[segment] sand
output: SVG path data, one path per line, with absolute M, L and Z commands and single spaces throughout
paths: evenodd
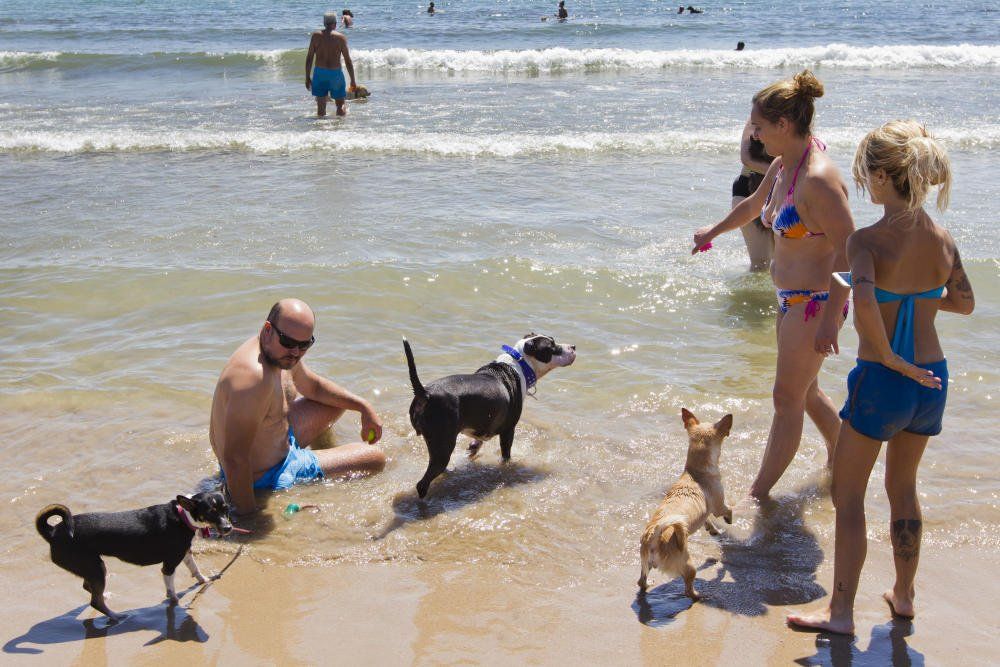
M 682 583 L 655 576 L 644 602 L 636 598 L 636 568 L 613 567 L 582 579 L 541 563 L 531 567 L 386 563 L 365 565 L 285 566 L 256 561 L 252 543 L 236 556 L 228 546 L 202 542 L 197 550 L 202 569 L 215 572 L 228 565 L 221 578 L 202 588 L 179 570 L 182 605 L 172 608 L 162 601 L 162 582 L 156 568 L 139 568 L 111 561 L 109 606 L 130 616 L 114 626 L 87 607 L 77 580 L 40 560 L 31 580 L 13 581 L 4 575 L 3 627 L 7 629 L 3 659 L 4 664 L 379 664 L 547 664 L 740 665 L 995 664 L 1000 658 L 996 645 L 995 574 L 1000 558 L 973 548 L 925 550 L 918 579 L 918 617 L 913 621 L 892 620 L 879 594 L 891 580 L 891 555 L 885 545 L 872 543 L 859 594 L 856 639 L 788 630 L 782 621 L 788 610 L 814 608 L 818 603 L 791 604 L 802 592 L 787 587 L 787 571 L 759 580 L 761 562 L 731 557 L 724 573 L 713 555 L 704 556 L 697 586 L 706 600 L 692 605 L 682 594 Z M 831 563 L 824 559 L 815 576 L 820 586 L 829 582 Z

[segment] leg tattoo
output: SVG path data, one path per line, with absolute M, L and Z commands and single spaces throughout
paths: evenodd
M 898 557 L 907 562 L 919 555 L 922 522 L 918 519 L 900 519 L 892 522 L 891 529 L 891 537 L 894 553 Z

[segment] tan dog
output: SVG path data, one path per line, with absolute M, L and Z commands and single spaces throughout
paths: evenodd
M 371 94 L 365 86 L 359 84 L 357 86 L 349 88 L 347 94 L 347 99 L 356 100 L 363 100 L 368 98 Z
M 722 441 L 730 432 L 733 417 L 730 413 L 713 425 L 701 425 L 696 417 L 686 409 L 682 409 L 681 416 L 689 437 L 689 445 L 685 469 L 679 480 L 670 488 L 646 527 L 641 540 L 641 575 L 637 583 L 641 590 L 646 591 L 648 570 L 656 567 L 663 572 L 684 577 L 686 595 L 693 600 L 700 599 L 693 586 L 696 571 L 691 563 L 687 548 L 688 536 L 704 524 L 709 533 L 716 535 L 718 531 L 709 518 L 710 514 L 723 517 L 727 523 L 732 523 L 732 509 L 726 506 L 718 463 Z

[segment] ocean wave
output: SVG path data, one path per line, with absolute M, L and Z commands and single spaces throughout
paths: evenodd
M 80 153 L 153 152 L 243 152 L 265 154 L 286 154 L 337 151 L 361 153 L 408 154 L 447 157 L 513 157 L 561 154 L 647 154 L 680 155 L 695 153 L 730 154 L 738 150 L 740 134 L 730 129 L 702 129 L 696 132 L 671 131 L 647 133 L 619 133 L 593 132 L 554 134 L 506 133 L 489 134 L 361 131 L 339 132 L 334 130 L 282 131 L 251 130 L 245 131 L 138 131 L 122 130 L 0 132 L 0 153 L 20 153 L 31 152 L 73 154 Z M 990 125 L 971 128 L 935 130 L 935 135 L 951 148 L 961 150 L 994 150 L 1000 147 L 1000 125 Z M 823 140 L 839 151 L 852 152 L 864 134 L 863 130 L 842 128 L 822 131 Z
M 688 50 L 574 49 L 559 48 L 516 50 L 426 50 L 403 48 L 356 50 L 352 54 L 357 66 L 367 71 L 431 71 L 488 73 L 493 72 L 580 72 L 678 69 L 770 69 L 793 68 L 886 69 L 895 70 L 920 69 L 992 69 L 1000 67 L 1000 45 L 914 45 L 852 46 L 844 44 L 830 44 L 823 46 L 745 51 L 693 49 Z M 180 65 L 300 67 L 306 55 L 304 48 L 221 52 L 155 52 L 140 54 L 103 54 L 97 53 L 0 51 L 0 67 L 7 71 L 20 69 L 73 67 L 120 62 L 131 67 L 144 62 L 150 66 Z

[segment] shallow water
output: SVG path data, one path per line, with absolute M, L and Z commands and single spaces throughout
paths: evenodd
M 46 502 L 65 502 L 76 511 L 149 505 L 193 489 L 216 469 L 207 440 L 208 411 L 215 379 L 229 353 L 256 330 L 273 300 L 295 294 L 318 312 L 317 343 L 306 358 L 313 368 L 372 400 L 384 418 L 388 469 L 371 480 L 322 483 L 275 495 L 247 554 L 270 564 L 406 563 L 523 565 L 543 562 L 571 578 L 635 563 L 638 530 L 684 463 L 683 406 L 712 421 L 732 411 L 736 425 L 721 457 L 729 497 L 742 496 L 756 471 L 769 426 L 774 306 L 769 279 L 748 273 L 741 239 L 732 234 L 708 254 L 688 257 L 691 231 L 725 214 L 737 165 L 738 137 L 754 90 L 805 65 L 815 68 L 828 90 L 818 105 L 817 132 L 844 173 L 863 132 L 891 117 L 917 116 L 946 142 L 956 170 L 951 209 L 938 217 L 956 236 L 977 293 L 977 310 L 970 319 L 944 314 L 938 320 L 953 377 L 944 432 L 927 449 L 920 476 L 928 546 L 997 549 L 999 516 L 993 408 L 1000 386 L 994 351 L 1000 320 L 995 222 L 997 124 L 997 12 L 983 3 L 962 3 L 947 22 L 916 7 L 892 23 L 903 3 L 880 3 L 869 17 L 844 4 L 799 3 L 812 23 L 792 41 L 770 26 L 768 4 L 742 3 L 682 20 L 657 3 L 580 3 L 569 25 L 540 24 L 537 3 L 451 3 L 431 28 L 414 4 L 412 21 L 389 23 L 390 3 L 366 3 L 349 38 L 371 101 L 352 105 L 349 119 L 316 121 L 301 82 L 302 48 L 316 10 L 303 4 L 242 3 L 235 17 L 229 3 L 145 3 L 141 15 L 127 3 L 92 2 L 54 20 L 51 3 L 0 3 L 0 302 L 6 333 L 0 376 L 0 454 L 9 465 L 0 485 L 9 573 L 22 577 L 35 569 L 42 548 L 29 519 Z M 457 454 L 425 504 L 414 499 L 427 454 L 405 417 L 410 393 L 399 337 L 411 340 L 422 379 L 474 370 L 530 329 L 578 345 L 578 363 L 544 378 L 517 431 L 512 464 L 501 467 L 495 441 L 472 463 Z M 812 425 L 778 491 L 789 497 L 771 531 L 749 510 L 737 518 L 730 556 L 737 563 L 768 545 L 801 590 L 813 590 L 812 574 L 832 533 L 832 515 L 815 487 L 826 453 Z M 820 383 L 839 405 L 857 341 L 848 324 L 840 357 L 825 364 Z M 879 464 L 871 486 L 869 536 L 885 541 L 888 517 Z M 876 220 L 877 210 L 851 193 L 858 225 Z M 278 511 L 290 501 L 321 505 L 286 522 Z M 356 439 L 357 421 L 349 414 L 335 430 L 338 442 Z M 728 50 L 745 34 L 754 34 L 744 55 Z M 875 22 L 889 30 L 870 43 Z

